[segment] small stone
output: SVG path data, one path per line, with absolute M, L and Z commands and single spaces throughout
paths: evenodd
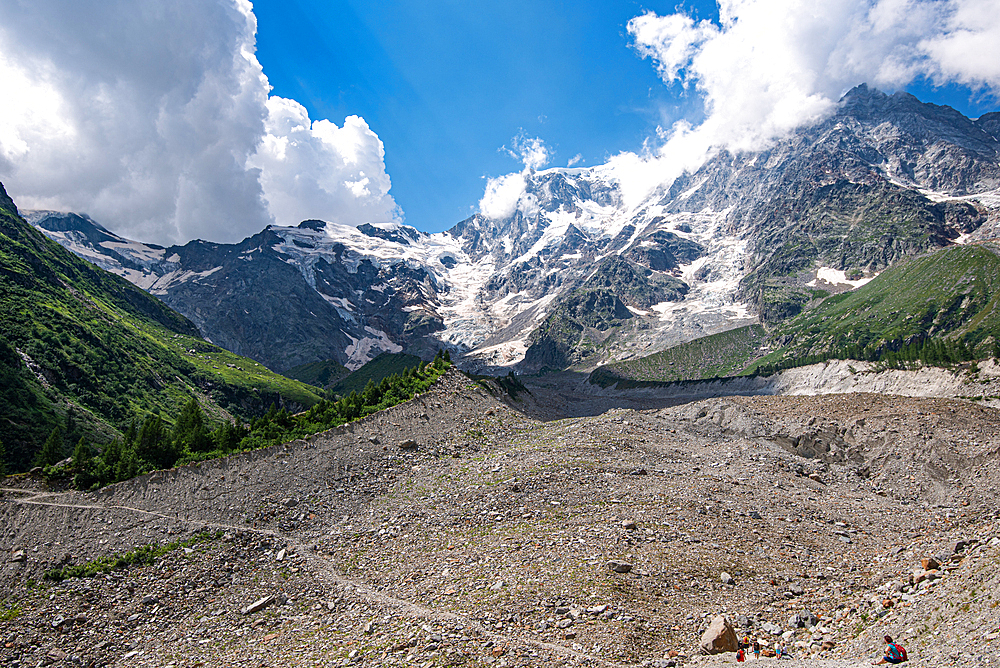
M 276 561 L 280 562 L 285 560 L 286 554 L 286 550 L 287 549 L 283 548 L 277 553 L 276 557 Z
M 629 520 L 623 520 L 622 523 L 622 528 L 629 531 L 636 530 L 637 526 L 636 522 Z
M 414 450 L 418 448 L 418 444 L 416 440 L 412 439 L 407 439 L 399 443 L 399 450 Z
M 557 627 L 561 629 L 565 629 L 573 625 L 573 619 L 560 619 L 556 624 Z
M 730 585 L 734 585 L 735 581 L 733 577 L 726 571 L 722 571 L 720 574 L 720 580 L 723 584 Z
M 149 594 L 144 596 L 141 600 L 141 604 L 144 606 L 149 606 L 154 605 L 158 603 L 158 598 L 154 595 Z
M 274 596 L 270 595 L 262 598 L 241 609 L 241 613 L 244 615 L 252 614 L 257 612 L 272 604 L 275 600 Z
M 46 656 L 53 661 L 60 661 L 65 659 L 69 656 L 66 652 L 59 648 L 52 648 L 47 652 Z
M 752 519 L 756 520 L 760 520 L 763 518 L 762 517 L 758 511 L 749 511 L 748 516 Z
M 633 567 L 632 564 L 626 562 L 615 560 L 610 560 L 607 564 L 611 571 L 618 573 L 630 573 Z
M 10 559 L 11 562 L 26 562 L 26 554 L 23 549 L 13 550 Z
M 925 557 L 921 559 L 921 565 L 925 571 L 934 570 L 940 568 L 940 562 L 934 557 Z

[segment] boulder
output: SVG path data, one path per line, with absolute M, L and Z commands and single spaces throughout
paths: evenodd
M 807 610 L 802 612 L 797 613 L 791 616 L 789 620 L 789 625 L 793 627 L 806 628 L 816 626 L 819 622 L 819 618 L 813 613 Z
M 714 618 L 709 626 L 703 634 L 700 641 L 700 649 L 705 654 L 717 654 L 727 652 L 736 652 L 738 648 L 738 638 L 734 628 L 725 616 L 721 615 Z
M 925 557 L 921 559 L 921 564 L 924 570 L 935 570 L 940 568 L 940 562 L 934 557 Z
M 772 635 L 781 635 L 782 631 L 781 627 L 773 623 L 768 621 L 761 624 L 761 629 L 766 632 Z
M 612 560 L 608 562 L 608 566 L 610 570 L 616 573 L 629 573 L 632 569 L 632 564 L 625 562 L 616 560 Z

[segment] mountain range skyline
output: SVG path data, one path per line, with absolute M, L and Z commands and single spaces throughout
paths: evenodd
M 185 3 L 161 14 L 145 12 L 141 2 L 124 8 L 70 7 L 53 0 L 28 6 L 0 4 L 0 78 L 14 95 L 0 115 L 0 176 L 24 208 L 86 212 L 118 234 L 165 245 L 196 239 L 235 242 L 273 223 L 287 226 L 312 218 L 355 224 L 400 221 L 429 233 L 444 230 L 472 213 L 503 210 L 529 167 L 614 165 L 639 201 L 649 188 L 696 169 L 718 150 L 756 149 L 829 116 L 839 96 L 858 83 L 920 93 L 920 99 L 953 105 L 970 118 L 995 108 L 1000 77 L 985 45 L 996 43 L 998 27 L 981 0 L 912 3 L 908 10 L 887 2 L 835 2 L 816 12 L 796 2 L 693 3 L 682 8 L 594 2 L 562 9 L 553 5 L 442 9 L 430 15 L 403 1 L 372 9 L 359 3 L 297 4 L 283 13 L 268 3 Z M 292 28 L 312 18 L 310 39 L 295 39 Z M 77 29 L 98 23 L 100 32 Z

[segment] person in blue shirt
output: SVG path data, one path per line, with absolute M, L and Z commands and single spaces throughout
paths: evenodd
M 886 643 L 884 654 L 881 660 L 871 665 L 892 664 L 898 664 L 904 662 L 905 651 L 900 646 L 896 644 L 890 636 L 886 635 L 884 639 Z

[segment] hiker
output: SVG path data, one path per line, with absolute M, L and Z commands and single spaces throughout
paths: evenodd
M 780 659 L 783 658 L 792 658 L 784 643 L 782 642 L 777 644 L 776 651 L 776 658 Z
M 898 664 L 908 660 L 905 649 L 901 646 L 893 641 L 891 637 L 887 635 L 884 638 L 886 645 L 884 654 L 881 660 L 873 663 L 872 665 L 891 664 Z
M 744 662 L 745 660 L 745 651 L 742 647 L 740 648 L 739 648 L 736 654 L 736 661 L 739 662 Z
M 752 645 L 752 649 L 755 659 L 760 659 L 761 647 L 758 639 L 754 638 Z

